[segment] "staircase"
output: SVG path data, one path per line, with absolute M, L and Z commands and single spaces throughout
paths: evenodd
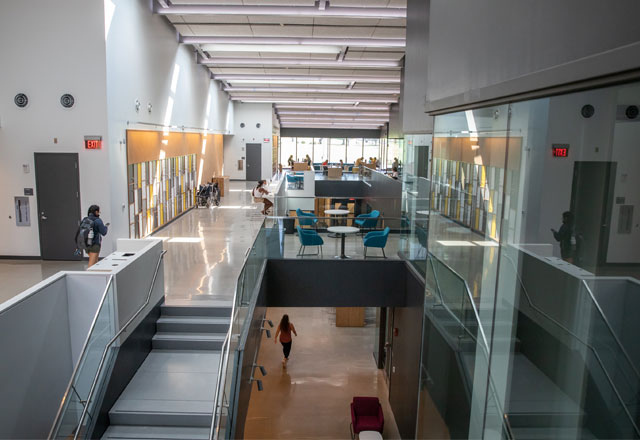
M 225 307 L 169 306 L 163 305 L 161 315 L 156 324 L 156 333 L 152 340 L 152 350 L 112 408 L 109 413 L 110 425 L 102 439 L 172 439 L 191 440 L 208 439 L 213 409 L 213 400 L 222 346 L 230 324 L 231 308 Z

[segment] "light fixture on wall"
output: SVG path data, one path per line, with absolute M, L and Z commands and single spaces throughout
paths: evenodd
M 149 102 L 147 106 L 148 113 L 151 113 L 152 111 L 152 104 Z
M 240 123 L 240 128 L 244 128 L 245 127 L 245 123 Z
M 139 112 L 140 107 L 141 105 L 140 101 L 136 99 L 134 104 L 135 106 L 135 111 L 138 112 Z
M 588 103 L 581 108 L 581 115 L 585 118 L 590 118 L 594 115 L 595 111 L 594 107 Z
M 75 103 L 75 98 L 70 94 L 67 93 L 62 95 L 60 99 L 60 103 L 62 107 L 68 109 L 73 107 Z
M 256 128 L 258 128 L 258 130 L 261 126 L 261 124 L 260 123 L 256 123 Z
M 639 114 L 639 110 L 638 106 L 634 105 L 629 105 L 625 110 L 625 114 L 628 119 L 633 119 L 637 118 Z
M 19 93 L 15 95 L 14 100 L 15 105 L 19 107 L 20 108 L 25 108 L 28 104 L 29 100 L 26 94 L 24 93 Z

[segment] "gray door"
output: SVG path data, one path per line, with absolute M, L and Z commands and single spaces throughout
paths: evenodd
M 261 156 L 262 144 L 246 144 L 246 180 L 251 181 L 257 181 L 261 179 Z
M 597 273 L 599 267 L 605 264 L 608 245 L 616 170 L 616 162 L 592 161 L 575 161 L 574 168 L 570 210 L 574 216 L 574 230 L 577 237 L 575 264 L 591 272 Z M 558 223 L 560 222 L 562 213 L 558 213 Z
M 81 217 L 80 207 L 78 157 L 77 153 L 35 153 L 35 166 L 38 215 L 41 257 L 47 260 L 78 260 L 82 257 L 73 254 L 76 248 L 74 239 Z

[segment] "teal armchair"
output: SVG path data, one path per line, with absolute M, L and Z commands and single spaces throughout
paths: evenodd
M 370 247 L 377 248 L 381 248 L 384 259 L 386 256 L 384 250 L 387 242 L 390 229 L 389 227 L 385 227 L 384 231 L 374 231 L 367 233 L 363 239 L 364 249 L 364 257 L 367 258 L 367 248 Z
M 361 231 L 366 229 L 371 230 L 376 228 L 380 214 L 379 210 L 374 210 L 367 214 L 362 214 L 358 215 L 354 221 L 354 223 L 360 227 Z
M 296 215 L 297 215 L 300 226 L 310 226 L 315 227 L 318 221 L 317 217 L 312 213 L 306 213 L 302 211 L 299 207 L 296 211 Z
M 298 237 L 301 245 L 297 256 L 314 255 L 318 255 L 322 256 L 322 245 L 324 244 L 323 240 L 315 230 L 309 229 L 304 229 L 297 225 Z M 305 254 L 304 251 L 307 246 L 318 246 L 318 253 L 314 254 Z

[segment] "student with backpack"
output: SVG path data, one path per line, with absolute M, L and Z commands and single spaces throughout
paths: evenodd
M 90 267 L 98 262 L 99 255 L 101 248 L 102 236 L 107 235 L 109 223 L 106 226 L 100 218 L 100 207 L 97 205 L 91 205 L 88 211 L 88 216 L 82 220 L 76 234 L 76 243 L 79 251 L 86 251 L 89 256 L 89 262 L 88 267 Z

